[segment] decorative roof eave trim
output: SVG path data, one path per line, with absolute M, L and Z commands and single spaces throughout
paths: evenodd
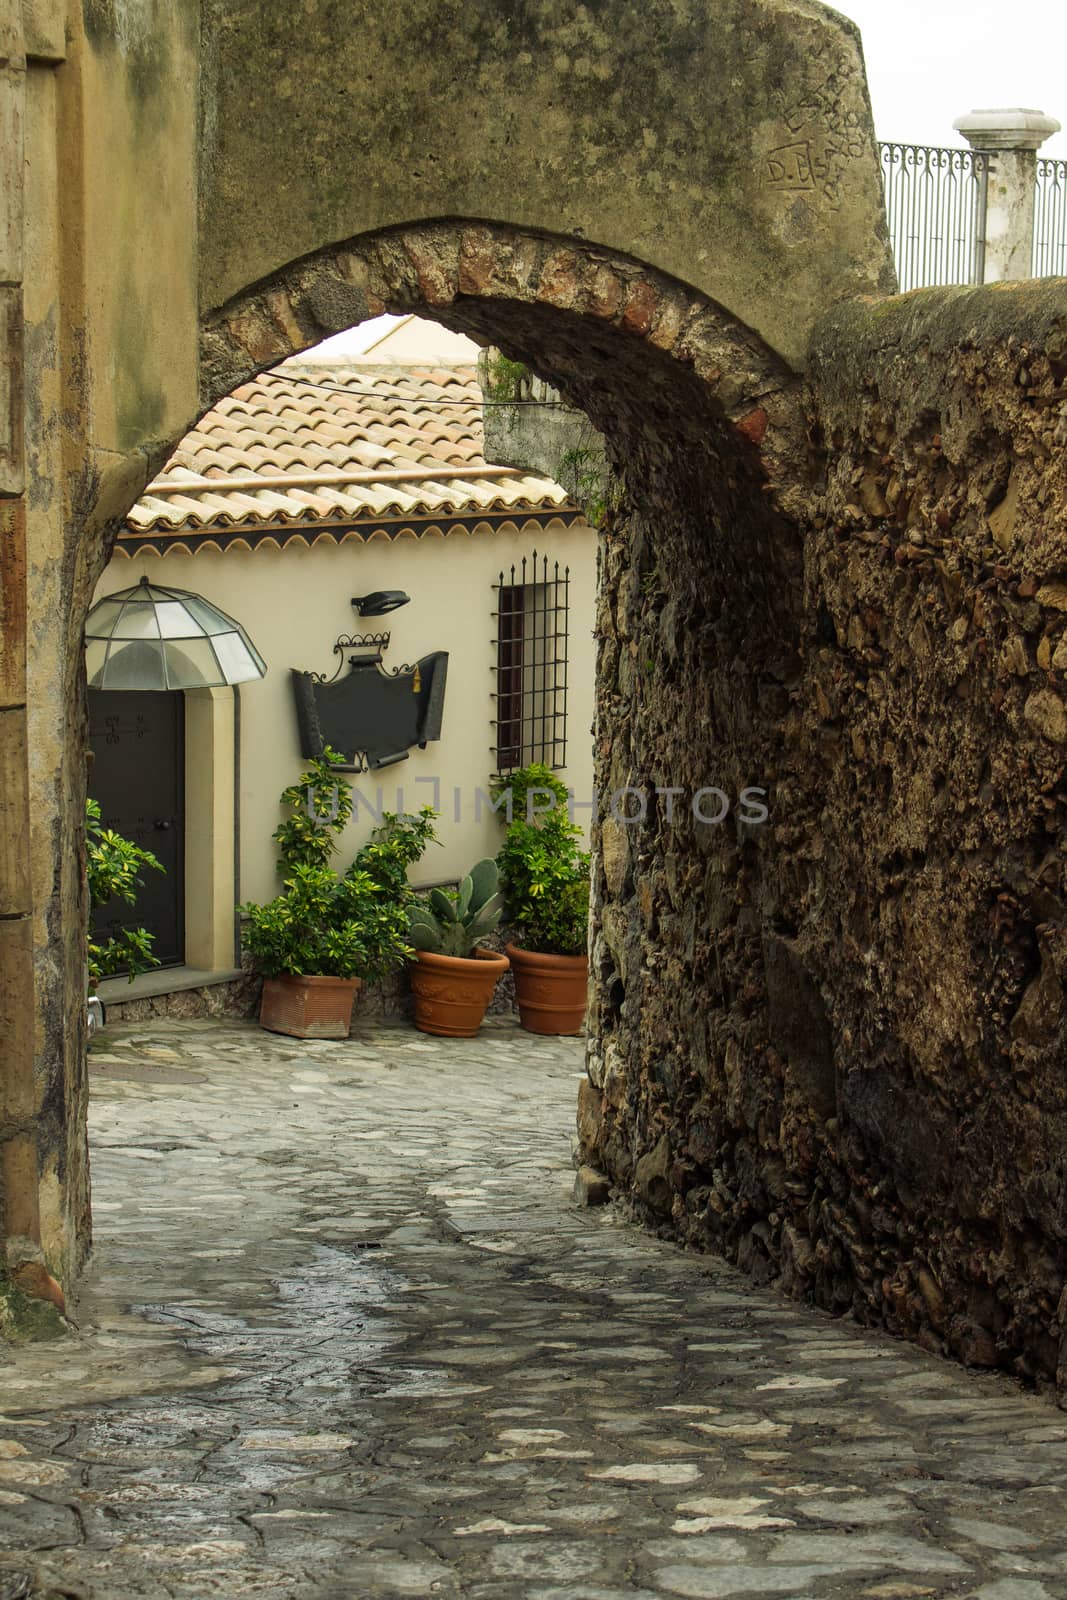
M 423 522 L 436 523 L 445 518 L 462 519 L 484 514 L 553 513 L 571 508 L 565 497 L 558 502 L 549 501 L 545 495 L 526 495 L 510 500 L 500 493 L 479 504 L 462 495 L 448 505 L 446 494 L 438 497 L 446 501 L 435 509 L 407 510 L 403 504 L 392 500 L 383 506 L 338 507 L 332 515 L 317 512 L 303 502 L 295 512 L 282 496 L 271 490 L 268 480 L 261 482 L 258 502 L 246 501 L 254 507 L 239 514 L 220 513 L 217 508 L 191 500 L 186 515 L 172 521 L 157 514 L 148 519 L 127 522 L 118 539 L 156 535 L 195 536 L 204 532 L 214 536 L 233 530 L 244 530 L 254 534 L 266 529 L 272 532 L 289 526 L 309 530 L 333 525 L 342 528 L 393 521 L 402 518 L 414 523 Z M 207 510 L 216 512 L 196 521 L 190 513 Z
M 500 512 L 448 519 L 434 518 L 396 519 L 386 522 L 351 525 L 298 524 L 287 528 L 268 523 L 254 529 L 242 524 L 225 530 L 217 528 L 191 533 L 187 531 L 139 535 L 124 533 L 116 542 L 112 555 L 133 558 L 142 554 L 163 557 L 169 554 L 194 555 L 208 548 L 220 554 L 232 550 L 251 551 L 268 545 L 279 551 L 295 543 L 309 549 L 320 544 L 338 545 L 351 541 L 366 543 L 383 538 L 391 542 L 404 537 L 419 539 L 429 535 L 447 538 L 455 534 L 518 533 L 567 530 L 586 521 L 583 511 L 575 507 L 562 507 L 543 512 Z

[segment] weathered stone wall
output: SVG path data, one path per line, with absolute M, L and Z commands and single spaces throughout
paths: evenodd
M 86 3 L 9 6 L 0 35 L 0 239 L 0 311 L 5 412 L 0 429 L 0 544 L 0 1139 L 0 1232 L 42 1252 L 58 1278 L 71 1278 L 89 1241 L 89 1176 L 86 1144 L 84 799 L 86 727 L 82 636 L 84 619 L 114 528 L 196 408 L 196 4 L 143 0 L 131 5 Z
M 1067 1385 L 1067 902 L 1062 828 L 1067 737 L 1067 416 L 1067 285 L 933 291 L 840 307 L 815 338 L 807 412 L 811 494 L 785 496 L 803 531 L 803 582 L 790 585 L 786 545 L 773 563 L 750 546 L 745 523 L 658 522 L 655 542 L 639 506 L 605 545 L 601 610 L 600 787 L 717 784 L 735 798 L 745 782 L 770 787 L 768 824 L 698 827 L 680 799 L 673 826 L 661 797 L 640 830 L 602 823 L 594 963 L 602 989 L 579 1118 L 584 1154 L 681 1238 L 722 1251 L 757 1277 L 969 1361 Z
M 201 307 L 210 312 L 257 281 L 342 240 L 423 219 L 483 220 L 590 240 L 684 280 L 739 318 L 788 360 L 799 361 L 816 316 L 843 294 L 892 290 L 894 280 L 858 32 L 852 23 L 812 0 L 649 0 L 640 7 L 614 0 L 576 7 L 567 0 L 525 0 L 521 7 L 486 3 L 442 7 L 438 0 L 303 0 L 297 28 L 288 9 L 252 0 L 203 0 L 200 142 Z
M 15 122 L 5 108 L 3 127 L 18 128 L 22 141 L 4 141 L 16 171 L 3 174 L 3 211 L 22 220 L 20 292 L 5 287 L 8 389 L 17 402 L 11 414 L 22 518 L 2 531 L 6 561 L 0 574 L 0 627 L 9 635 L 19 588 L 24 592 L 27 649 L 24 682 L 0 693 L 25 719 L 30 804 L 19 820 L 13 793 L 0 778 L 0 835 L 16 840 L 29 885 L 32 956 L 18 964 L 0 948 L 0 1086 L 0 1144 L 11 1145 L 4 1091 L 21 1079 L 21 1121 L 33 1145 L 24 1173 L 10 1173 L 0 1193 L 0 1227 L 40 1247 L 57 1276 L 68 1280 L 84 1257 L 91 1231 L 85 1120 L 85 676 L 81 630 L 112 531 L 197 405 L 195 230 L 195 105 L 197 5 L 147 0 L 125 7 L 101 0 L 84 5 L 15 5 L 3 41 L 21 81 Z M 0 890 L 0 923 L 8 911 Z

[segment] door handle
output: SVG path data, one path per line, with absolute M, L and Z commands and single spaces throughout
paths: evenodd
M 161 820 L 157 820 L 154 824 L 155 829 L 165 831 L 172 829 L 174 824 L 172 819 L 165 819 Z

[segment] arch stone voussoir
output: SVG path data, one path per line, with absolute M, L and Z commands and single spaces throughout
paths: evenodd
M 210 317 L 202 330 L 202 402 L 208 405 L 256 372 L 328 336 L 383 312 L 428 314 L 466 331 L 492 334 L 505 348 L 514 341 L 519 307 L 538 317 L 543 363 L 554 342 L 545 314 L 569 318 L 577 352 L 599 327 L 617 354 L 619 339 L 643 349 L 647 361 L 665 357 L 700 381 L 707 404 L 735 427 L 739 442 L 758 450 L 763 477 L 783 480 L 783 459 L 799 459 L 798 380 L 789 367 L 754 334 L 702 294 L 641 263 L 593 244 L 486 223 L 439 222 L 400 229 L 334 246 L 245 291 Z

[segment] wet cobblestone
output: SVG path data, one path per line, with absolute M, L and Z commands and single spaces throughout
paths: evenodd
M 78 1310 L 78 1338 L 0 1355 L 0 1597 L 322 1597 L 439 1595 L 477 1600 L 656 1600 L 718 1597 L 1041 1600 L 1067 1596 L 1067 1417 L 997 1375 L 964 1373 L 916 1350 L 756 1290 L 723 1263 L 678 1252 L 610 1211 L 573 1208 L 570 1142 L 582 1047 L 491 1024 L 476 1041 L 431 1041 L 405 1028 L 378 1027 L 343 1045 L 284 1040 L 239 1023 L 157 1022 L 109 1027 L 92 1059 L 96 1254 Z

